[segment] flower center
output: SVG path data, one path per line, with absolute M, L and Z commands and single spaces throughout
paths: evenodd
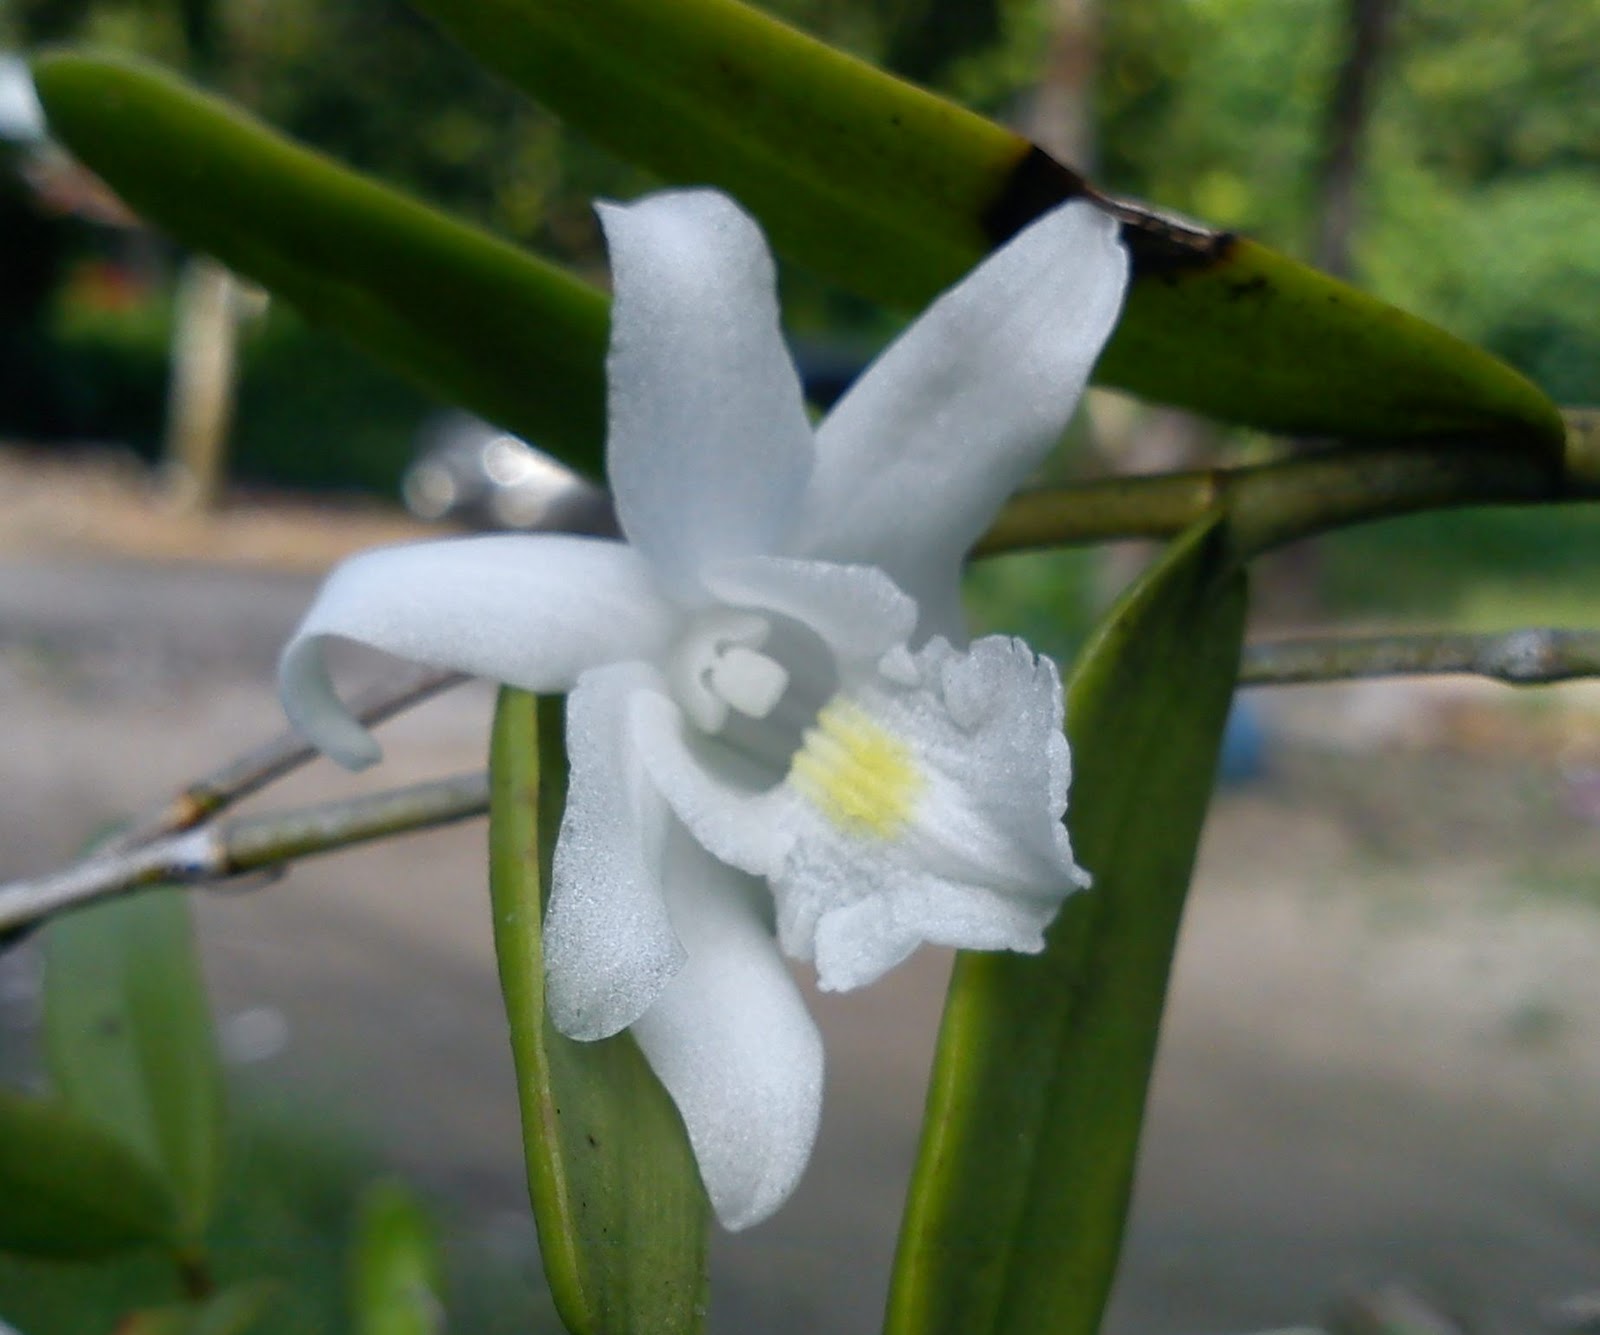
M 803 745 L 792 760 L 791 777 L 796 789 L 838 826 L 856 833 L 885 839 L 899 833 L 908 822 L 924 781 L 909 747 L 874 720 L 860 705 L 840 694 L 818 713 L 814 726 L 806 730 Z
M 689 718 L 703 731 L 716 734 L 727 724 L 731 710 L 752 719 L 764 719 L 774 711 L 789 685 L 789 673 L 778 662 L 759 651 L 772 633 L 768 619 L 752 613 L 720 609 L 699 616 L 673 651 L 666 668 L 672 693 Z

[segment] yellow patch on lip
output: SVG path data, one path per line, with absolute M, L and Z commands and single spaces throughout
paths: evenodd
M 836 824 L 854 833 L 889 838 L 906 826 L 924 781 L 907 746 L 875 722 L 862 708 L 847 699 L 835 699 L 822 709 L 793 760 L 790 775 L 796 789 Z

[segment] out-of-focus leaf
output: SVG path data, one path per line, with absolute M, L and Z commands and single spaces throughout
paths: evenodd
M 271 1304 L 274 1286 L 266 1282 L 252 1282 L 233 1287 L 204 1300 L 174 1304 L 131 1313 L 118 1324 L 114 1335 L 244 1335 L 255 1328 Z
M 593 1043 L 574 1042 L 556 1032 L 545 1017 L 541 922 L 551 852 L 566 796 L 561 704 L 508 689 L 500 695 L 491 754 L 490 859 L 495 941 L 519 1084 L 529 1185 L 546 1274 L 562 1320 L 575 1335 L 683 1335 L 703 1329 L 706 1307 L 706 1251 L 709 1208 L 680 1117 L 628 1034 Z
M 91 1259 L 150 1244 L 172 1245 L 178 1237 L 173 1197 L 143 1161 L 117 1140 L 65 1107 L 0 1090 L 0 1250 L 56 1259 Z
M 352 1277 L 352 1303 L 355 1335 L 435 1335 L 445 1329 L 443 1295 L 443 1269 L 433 1225 L 415 1198 L 397 1183 L 382 1183 L 366 1191 L 359 1212 Z
M 1116 609 L 1081 656 L 1069 685 L 1067 715 L 1075 768 L 1068 820 L 1078 858 L 1096 879 L 1093 888 L 1068 900 L 1040 956 L 970 953 L 959 956 L 949 992 L 886 1329 L 893 1335 L 1088 1335 L 1097 1330 L 1119 1252 L 1146 1092 L 1175 941 L 1235 679 L 1245 604 L 1244 576 L 1228 567 L 1217 529 L 1208 524 L 1180 539 Z
M 918 307 L 965 272 L 990 247 L 1051 206 L 1088 190 L 1085 182 L 1011 131 L 821 44 L 734 0 L 412 0 L 482 60 L 608 148 L 675 181 L 720 185 L 757 214 L 781 251 L 870 298 Z M 1555 408 L 1529 381 L 1478 349 L 1264 247 L 1119 204 L 1136 271 L 1127 311 L 1096 374 L 1103 383 L 1233 421 L 1308 435 L 1395 436 L 1455 433 L 1507 434 L 1556 452 L 1563 438 Z
M 602 437 L 607 302 L 598 292 L 563 271 L 290 143 L 242 113 L 151 68 L 116 59 L 53 55 L 37 61 L 34 76 L 53 131 L 143 216 L 189 246 L 208 252 L 291 301 L 313 320 L 338 330 L 387 363 L 442 395 L 591 472 L 598 472 Z M 406 133 L 402 108 L 397 110 L 395 133 Z
M 166 1181 L 177 1204 L 182 1234 L 191 1245 L 201 1238 L 214 1205 L 221 1158 L 222 1080 L 208 1002 L 196 952 L 187 901 L 180 890 L 154 890 L 113 900 L 55 920 L 45 932 L 44 1024 L 49 1071 L 59 1094 L 76 1112 L 118 1138 Z

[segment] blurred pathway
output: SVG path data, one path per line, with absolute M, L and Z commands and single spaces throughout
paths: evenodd
M 1496 854 L 1444 838 L 1421 859 L 1397 862 L 1345 813 L 1319 803 L 1309 760 L 1277 785 L 1224 799 L 1211 827 L 1176 984 L 1126 1268 L 1111 1327 L 1117 1335 L 1199 1335 L 1305 1322 L 1347 1289 L 1399 1277 L 1472 1314 L 1485 1335 L 1542 1330 L 1552 1304 L 1600 1286 L 1600 895 L 1532 895 L 1515 880 L 1525 849 Z M 401 1170 L 456 1199 L 469 1238 L 516 1249 L 529 1246 L 504 1026 L 492 977 L 481 826 L 469 826 L 313 863 L 260 893 L 209 898 L 200 909 L 209 970 L 226 1031 L 246 1056 L 242 1085 L 368 1132 Z M 34 872 L 66 858 L 94 826 L 148 805 L 188 778 L 277 728 L 271 661 L 313 587 L 305 576 L 31 558 L 0 561 L 1 873 Z M 831 1086 L 821 1148 L 796 1201 L 767 1226 L 717 1244 L 716 1328 L 727 1333 L 867 1332 L 876 1328 L 947 960 L 928 951 L 869 993 L 816 1003 L 828 1036 Z M 477 688 L 454 692 L 384 730 L 390 763 L 358 781 L 320 764 L 268 796 L 276 806 L 480 765 L 491 695 Z M 1581 865 L 1600 845 L 1595 830 L 1557 817 L 1538 830 Z M 0 979 L 0 1023 L 27 1019 L 12 964 Z

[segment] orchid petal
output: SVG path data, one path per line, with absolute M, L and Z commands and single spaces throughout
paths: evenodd
M 765 896 L 759 883 L 714 860 L 678 826 L 667 837 L 666 890 L 674 924 L 688 952 L 687 962 L 632 1031 L 651 1066 L 680 1111 L 714 1210 L 724 1226 L 734 1231 L 764 1220 L 784 1202 L 800 1177 L 813 1147 L 820 1117 L 823 1065 L 822 1040 L 778 951 L 761 906 Z
M 322 653 L 327 637 L 345 638 L 420 664 L 458 670 L 538 692 L 566 691 L 585 669 L 610 661 L 658 657 L 671 636 L 675 618 L 656 590 L 640 555 L 615 542 L 553 535 L 513 535 L 432 542 L 374 550 L 349 559 L 332 573 L 279 659 L 280 696 L 291 722 L 324 752 L 352 769 L 379 759 L 379 747 L 337 697 Z
M 814 632 L 839 661 L 844 663 L 875 659 L 895 646 L 905 644 L 917 624 L 917 605 L 880 570 L 873 567 L 758 555 L 708 570 L 705 584 L 719 599 L 733 606 L 754 608 L 784 616 Z
M 630 698 L 660 690 L 659 676 L 643 664 L 624 663 L 585 672 L 567 701 L 566 744 L 571 766 L 566 806 L 555 851 L 551 895 L 544 931 L 548 1010 L 556 1029 L 582 1041 L 609 1037 L 639 1019 L 682 965 L 686 954 L 671 925 L 661 886 L 661 867 L 668 816 L 667 807 L 638 760 L 627 722 Z
M 839 403 L 817 432 L 815 466 L 792 548 L 800 554 L 880 566 L 925 609 L 950 620 L 960 560 L 1008 497 L 1041 461 L 1066 426 L 1122 305 L 1128 263 L 1112 219 L 1087 202 L 1073 202 L 1042 216 L 936 301 L 875 363 Z M 924 621 L 923 636 L 939 627 Z
M 615 295 L 608 372 L 608 470 L 624 531 L 680 601 L 703 602 L 698 577 L 702 566 L 720 559 L 778 550 L 795 513 L 811 466 L 812 441 L 798 377 L 779 331 L 774 266 L 758 226 L 729 199 L 711 191 L 662 192 L 630 206 L 599 205 L 610 251 Z

